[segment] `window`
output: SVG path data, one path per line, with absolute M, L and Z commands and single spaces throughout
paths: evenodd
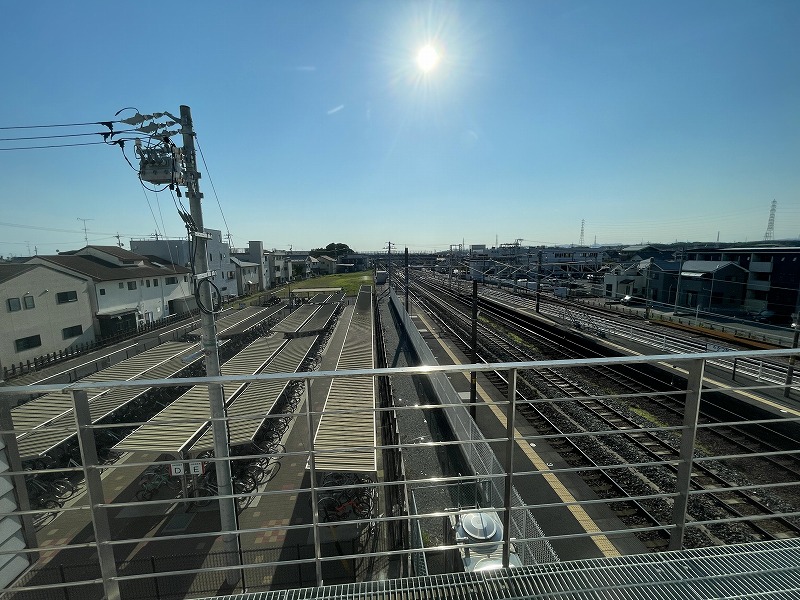
M 106 295 L 106 290 L 104 288 L 100 288 L 99 291 L 100 295 Z
M 177 277 L 166 277 L 165 280 L 165 285 L 176 285 L 178 282 Z
M 62 304 L 66 303 L 75 302 L 77 301 L 77 291 L 69 291 L 67 292 L 60 292 L 56 294 L 56 300 L 58 304 Z
M 151 282 L 148 278 L 146 281 L 145 279 L 146 285 L 147 288 L 151 287 Z
M 35 302 L 33 296 L 28 295 L 23 297 L 23 304 L 25 309 L 31 309 L 35 308 Z
M 83 333 L 82 325 L 74 325 L 76 326 L 69 327 L 62 329 L 63 339 L 67 339 L 79 336 Z
M 128 290 L 136 290 L 137 288 L 137 283 L 134 281 L 129 281 L 128 283 L 127 281 L 127 286 Z
M 124 289 L 124 283 L 122 282 L 121 281 L 118 285 L 119 289 Z
M 188 282 L 188 277 L 189 276 L 185 275 L 183 277 L 184 282 Z
M 157 287 L 159 286 L 159 282 L 158 279 L 153 279 L 153 287 Z
M 15 340 L 16 351 L 19 352 L 29 349 L 34 348 L 41 346 L 41 340 L 40 335 L 31 336 Z
M 7 298 L 7 306 L 9 311 L 12 312 L 21 310 L 20 298 Z

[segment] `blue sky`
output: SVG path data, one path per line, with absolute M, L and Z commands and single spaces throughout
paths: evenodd
M 180 104 L 189 105 L 207 166 L 202 163 L 205 225 L 230 232 L 235 246 L 262 239 L 267 248 L 311 248 L 342 241 L 361 251 L 382 249 L 388 241 L 414 251 L 440 250 L 459 243 L 578 244 L 583 219 L 586 244 L 692 241 L 756 241 L 764 238 L 772 199 L 777 200 L 775 239 L 800 239 L 800 1 L 650 1 L 646 0 L 429 2 L 331 0 L 287 2 L 9 2 L 3 6 L 1 127 L 109 121 L 120 108 L 178 113 Z M 90 243 L 109 244 L 159 233 L 177 237 L 185 233 L 169 193 L 145 193 L 117 147 L 95 145 L 33 150 L 0 150 L 0 255 L 51 253 L 84 245 L 84 218 Z M 0 138 L 101 131 L 93 127 L 1 129 Z M 438 66 L 424 74 L 415 63 L 418 50 L 431 42 L 441 55 Z M 0 142 L 0 148 L 100 140 L 90 137 Z

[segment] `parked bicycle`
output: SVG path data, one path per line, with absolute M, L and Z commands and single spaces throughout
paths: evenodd
M 166 467 L 156 467 L 145 472 L 139 480 L 140 489 L 135 494 L 136 499 L 140 501 L 147 501 L 151 499 L 158 489 L 165 485 L 171 489 L 176 490 L 180 489 L 181 483 L 179 479 L 170 476 Z
M 215 472 L 211 470 L 204 476 L 198 479 L 196 486 L 190 492 L 190 496 L 199 499 L 195 504 L 199 507 L 208 506 L 220 493 L 216 478 Z M 258 485 L 255 479 L 249 474 L 243 473 L 236 476 L 232 479 L 233 494 L 238 496 L 236 499 L 238 509 L 242 509 L 249 505 L 253 498 L 252 493 L 256 490 Z
M 325 475 L 322 479 L 322 488 L 344 488 L 323 490 L 317 504 L 317 508 L 320 519 L 327 522 L 336 521 L 367 519 L 372 515 L 377 495 L 374 488 L 369 485 L 373 483 L 369 477 L 353 473 L 337 473 L 333 472 Z

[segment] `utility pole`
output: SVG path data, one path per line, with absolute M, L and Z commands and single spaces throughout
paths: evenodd
M 537 276 L 536 299 L 536 303 L 535 310 L 538 314 L 540 311 L 540 304 L 541 284 L 542 262 L 542 250 L 539 250 L 537 254 L 538 255 L 537 268 Z
M 390 292 L 392 288 L 392 273 L 391 252 L 392 242 L 390 241 L 388 242 L 387 265 L 387 281 Z
M 405 304 L 405 308 L 410 317 L 409 298 L 409 260 L 408 247 L 405 247 Z
M 791 355 L 787 370 L 787 374 L 785 382 L 784 397 L 788 398 L 790 395 L 796 360 L 797 359 L 796 355 Z M 800 323 L 797 323 L 793 338 L 792 349 L 797 349 L 800 338 Z M 800 315 L 798 315 L 798 319 L 800 319 Z
M 190 107 L 181 104 L 180 111 L 181 132 L 183 139 L 183 155 L 186 167 L 184 175 L 191 216 L 195 226 L 194 234 L 196 246 L 194 269 L 195 289 L 200 305 L 202 346 L 207 376 L 215 377 L 221 374 L 213 310 L 213 303 L 208 260 L 207 243 L 210 236 L 204 230 L 201 202 L 203 196 L 199 190 L 200 174 L 197 169 L 194 142 L 194 135 Z M 219 496 L 231 496 L 233 492 L 229 455 L 228 430 L 222 384 L 208 384 L 214 446 L 215 466 Z M 235 498 L 219 498 L 222 536 L 227 566 L 239 566 L 240 552 Z M 226 581 L 231 585 L 237 585 L 241 571 L 231 569 L 226 571 Z
M 478 360 L 477 345 L 477 330 L 478 308 L 478 280 L 472 279 L 472 308 L 471 337 L 472 355 L 471 359 L 473 364 L 477 364 Z M 475 422 L 477 419 L 477 371 L 470 371 L 470 415 Z
M 650 272 L 652 264 L 653 259 L 650 257 L 646 271 L 645 304 L 645 320 L 649 320 L 650 316 L 650 310 L 651 306 L 650 297 Z
M 677 276 L 676 293 L 673 315 L 677 314 L 678 305 L 681 279 L 682 270 L 685 257 L 686 249 L 684 246 L 681 251 L 681 259 L 679 264 L 679 268 Z

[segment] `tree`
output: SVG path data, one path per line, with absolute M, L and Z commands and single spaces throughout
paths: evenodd
M 324 248 L 312 249 L 309 254 L 314 257 L 317 258 L 322 255 L 328 255 L 336 258 L 353 252 L 349 245 L 344 243 L 330 243 Z

